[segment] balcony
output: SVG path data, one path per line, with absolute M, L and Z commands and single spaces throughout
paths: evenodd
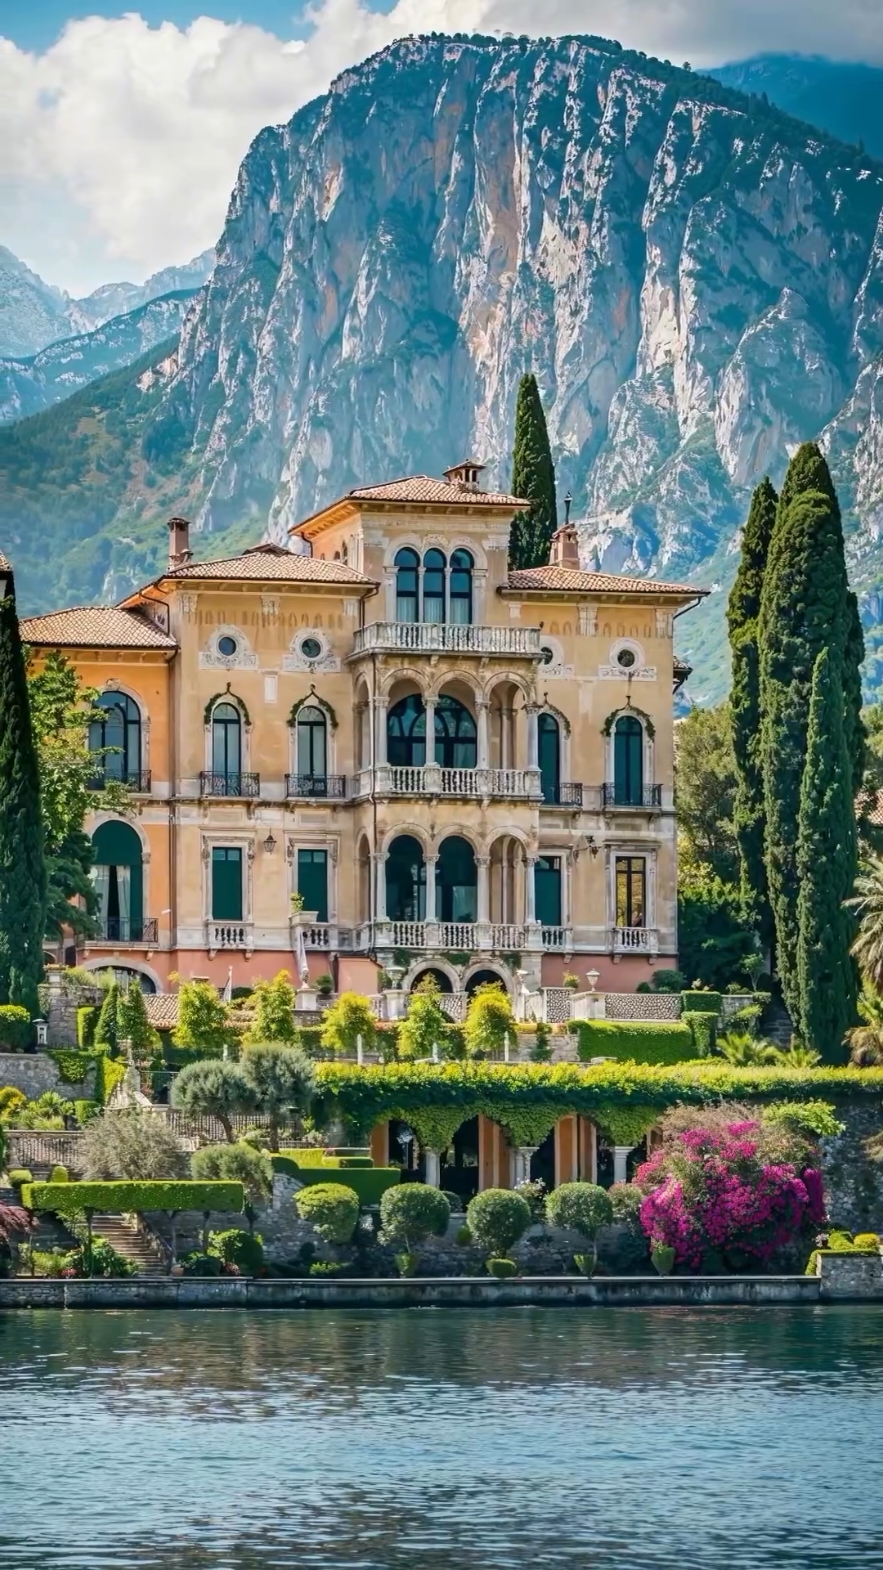
M 574 809 L 582 809 L 584 802 L 584 786 L 577 782 L 566 782 L 559 785 L 555 794 L 551 799 L 544 797 L 542 805 L 546 807 L 564 807 Z
M 624 956 L 632 956 L 653 959 L 658 953 L 658 934 L 655 928 L 641 927 L 615 927 L 611 929 L 611 948 L 614 959 Z
M 208 920 L 206 924 L 206 945 L 211 955 L 220 950 L 235 950 L 250 953 L 254 948 L 253 928 L 251 922 Z
M 642 811 L 659 812 L 662 808 L 662 786 L 658 784 L 649 785 L 640 790 L 631 789 L 618 782 L 607 782 L 601 786 L 601 803 L 603 811 Z
M 158 919 L 145 917 L 141 919 L 108 918 L 99 923 L 98 935 L 88 940 L 90 946 L 101 944 L 156 946 L 158 939 Z
M 346 781 L 344 776 L 332 775 L 317 775 L 287 774 L 286 779 L 286 798 L 333 800 L 346 800 Z
M 376 622 L 356 631 L 354 639 L 354 658 L 370 652 L 396 652 L 426 654 L 457 653 L 507 658 L 516 657 L 541 659 L 540 630 L 536 628 L 458 624 Z
M 513 923 L 379 920 L 361 925 L 354 934 L 354 947 L 356 951 L 383 949 L 476 954 L 486 953 L 507 954 L 536 950 L 567 951 L 572 947 L 572 935 L 569 928 Z
M 437 765 L 405 766 L 380 765 L 374 771 L 362 770 L 353 780 L 353 794 L 356 799 L 364 798 L 374 792 L 377 796 L 464 799 L 504 799 L 520 801 L 539 801 L 541 793 L 541 778 L 539 770 L 473 768 L 448 768 Z
M 200 795 L 218 798 L 251 799 L 257 798 L 260 793 L 260 775 L 256 773 L 218 773 L 203 771 L 200 775 Z
M 88 789 L 95 791 L 103 790 L 108 784 L 122 784 L 135 793 L 140 794 L 149 794 L 151 786 L 151 774 L 150 770 L 142 771 L 131 771 L 124 774 L 115 774 L 104 767 L 99 766 L 94 774 L 88 779 Z

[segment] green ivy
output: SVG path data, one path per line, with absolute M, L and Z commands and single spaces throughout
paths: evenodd
M 622 716 L 625 711 L 642 720 L 648 736 L 652 741 L 656 733 L 655 726 L 650 715 L 630 703 L 625 710 L 620 708 L 610 713 L 603 722 L 602 733 L 605 737 L 610 737 L 615 721 Z
M 597 1109 L 593 1119 L 612 1145 L 631 1146 L 640 1144 L 649 1129 L 659 1120 L 660 1108 L 650 1106 L 631 1106 L 627 1107 L 611 1105 Z
M 76 1008 L 77 1032 L 77 1042 L 79 1050 L 88 1052 L 94 1045 L 95 1031 L 101 1009 L 95 1005 L 87 1005 Z
M 310 692 L 296 701 L 291 708 L 287 724 L 292 727 L 296 725 L 299 712 L 304 706 L 315 706 L 324 711 L 328 718 L 332 731 L 338 729 L 338 722 L 335 710 L 329 702 L 316 694 L 315 688 L 311 687 Z
M 100 1054 L 94 1060 L 96 1064 L 95 1085 L 95 1099 L 103 1106 L 107 1104 L 114 1090 L 125 1078 L 128 1066 L 126 1060 L 121 1058 L 113 1059 L 105 1054 Z
M 97 1052 L 53 1048 L 48 1050 L 47 1054 L 55 1063 L 61 1080 L 67 1084 L 81 1084 L 94 1066 L 97 1072 L 99 1060 L 104 1056 Z
M 246 726 L 251 724 L 249 713 L 243 700 L 231 692 L 231 683 L 228 682 L 226 690 L 211 697 L 205 706 L 204 713 L 204 722 L 207 726 L 211 721 L 213 710 L 216 704 L 226 701 L 232 702 L 239 710 Z
M 682 1012 L 692 1011 L 704 1013 L 713 1013 L 719 1015 L 722 1007 L 722 996 L 720 992 L 709 990 L 687 990 L 681 992 Z
M 105 1212 L 138 1213 L 146 1211 L 225 1211 L 241 1213 L 244 1207 L 244 1191 L 241 1182 L 202 1182 L 191 1180 L 159 1181 L 122 1181 L 47 1183 L 31 1183 L 22 1189 L 22 1202 L 27 1209 L 68 1215 L 78 1212 Z

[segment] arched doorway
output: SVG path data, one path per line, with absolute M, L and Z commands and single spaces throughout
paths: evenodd
M 445 972 L 439 969 L 428 967 L 416 974 L 410 986 L 410 992 L 418 991 L 422 983 L 430 979 L 434 982 L 439 992 L 452 995 L 454 989 L 451 979 Z
M 467 994 L 471 997 L 481 986 L 492 985 L 499 987 L 503 993 L 508 993 L 508 989 L 504 980 L 500 974 L 490 969 L 482 969 L 473 973 L 466 982 L 465 987 Z
M 98 904 L 97 918 L 100 936 L 104 941 L 144 942 L 144 910 L 142 848 L 140 838 L 132 826 L 120 820 L 110 820 L 98 826 L 92 837 L 94 863 L 91 876 Z
M 391 843 L 386 863 L 386 906 L 388 918 L 393 921 L 422 921 L 426 919 L 425 902 L 425 865 L 422 845 L 413 835 L 400 835 Z
M 477 761 L 477 731 L 475 719 L 463 703 L 452 695 L 443 692 L 437 701 L 435 715 L 435 761 L 440 767 L 475 769 Z
M 414 1132 L 406 1121 L 399 1119 L 390 1119 L 388 1127 L 388 1160 L 390 1165 L 400 1166 L 402 1170 L 402 1181 L 425 1182 L 426 1172 L 425 1155 Z
M 477 901 L 477 870 L 474 851 L 468 841 L 458 836 L 451 836 L 442 842 L 438 860 L 436 891 L 437 904 L 436 917 L 443 922 L 474 923 L 478 920 Z
M 416 693 L 402 698 L 389 709 L 387 720 L 387 757 L 390 765 L 396 767 L 423 767 L 426 762 L 426 717 L 422 698 Z
M 464 1205 L 477 1193 L 479 1184 L 479 1121 L 477 1116 L 463 1123 L 457 1131 L 441 1165 L 440 1176 L 440 1187 L 460 1196 Z
M 553 1128 L 535 1151 L 530 1160 L 530 1179 L 543 1181 L 548 1191 L 555 1187 L 556 1180 L 555 1157 L 555 1132 Z

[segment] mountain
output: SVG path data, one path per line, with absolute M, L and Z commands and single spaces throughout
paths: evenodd
M 824 435 L 847 508 L 851 561 L 873 643 L 883 610 L 880 537 L 883 525 L 883 165 L 730 86 L 591 37 L 501 40 L 461 36 L 406 38 L 339 77 L 328 93 L 257 137 L 240 168 L 211 280 L 187 315 L 177 352 L 152 379 L 129 382 L 123 402 L 103 415 L 100 440 L 84 416 L 55 450 L 49 426 L 32 439 L 27 421 L 0 435 L 0 505 L 18 520 L 26 558 L 19 580 L 28 610 L 59 596 L 30 554 L 31 525 L 49 530 L 62 577 L 80 597 L 106 592 L 108 560 L 118 578 L 135 558 L 119 545 L 164 509 L 189 512 L 205 535 L 228 530 L 283 539 L 290 523 L 354 483 L 443 468 L 469 450 L 488 461 L 490 483 L 507 480 L 517 379 L 528 368 L 539 375 L 561 490 L 572 490 L 585 561 L 617 571 L 685 576 L 720 588 L 685 623 L 683 648 L 696 667 L 690 690 L 704 700 L 726 688 L 723 600 L 752 486 L 766 470 L 781 479 L 790 449 L 804 438 Z M 125 478 L 71 497 L 71 451 L 82 466 L 113 424 L 126 451 Z
M 708 73 L 716 79 L 747 94 L 766 95 L 769 101 L 789 114 L 816 125 L 846 142 L 863 145 L 872 157 L 883 159 L 883 69 L 862 64 L 835 62 L 818 57 L 783 55 L 759 55 L 748 60 L 725 65 Z
M 133 362 L 155 346 L 164 343 L 179 331 L 187 310 L 198 291 L 190 290 L 168 294 L 110 320 L 94 330 L 56 341 L 29 360 L 0 359 L 0 423 L 23 418 L 56 404 L 87 384 Z
M 63 335 L 69 330 L 66 314 L 66 295 L 48 285 L 5 247 L 0 246 L 0 353 L 11 356 L 32 354 L 55 337 Z
M 194 292 L 207 280 L 213 264 L 214 252 L 210 249 L 183 266 L 166 268 L 153 275 L 142 285 L 127 283 L 105 285 L 82 299 L 73 299 L 66 293 L 47 284 L 8 249 L 0 246 L 0 358 L 29 359 L 51 344 L 90 332 L 111 319 L 134 311 L 155 299 L 182 291 Z

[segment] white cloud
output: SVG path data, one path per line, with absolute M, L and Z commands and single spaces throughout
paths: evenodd
M 159 267 L 187 259 L 216 241 L 239 164 L 252 137 L 266 124 L 287 120 L 298 106 L 326 89 L 334 75 L 399 35 L 420 31 L 595 32 L 665 57 L 702 66 L 767 50 L 802 50 L 883 64 L 879 0 L 782 0 L 589 0 L 547 0 L 538 28 L 536 0 L 398 0 L 388 15 L 369 11 L 357 0 L 316 0 L 308 39 L 286 41 L 258 28 L 201 17 L 184 30 L 170 23 L 151 29 L 136 12 L 112 19 L 89 17 L 70 22 L 59 39 L 41 55 L 28 54 L 0 37 L 0 243 L 5 243 L 49 279 L 80 293 L 110 278 L 129 276 L 137 281 Z

